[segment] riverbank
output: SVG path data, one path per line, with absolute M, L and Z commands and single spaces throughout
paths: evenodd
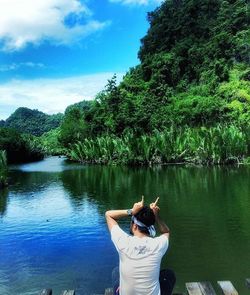
M 7 180 L 8 172 L 7 159 L 6 152 L 0 150 L 0 189 L 1 189 L 7 186 L 8 185 Z

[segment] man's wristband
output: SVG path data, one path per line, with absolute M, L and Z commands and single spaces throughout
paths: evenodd
M 132 216 L 132 209 L 128 209 L 127 212 L 128 216 Z

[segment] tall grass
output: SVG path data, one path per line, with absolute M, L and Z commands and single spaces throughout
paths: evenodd
M 171 127 L 163 131 L 156 131 L 152 134 L 148 135 L 137 136 L 131 132 L 126 134 L 121 137 L 109 136 L 103 136 L 93 139 L 87 138 L 81 142 L 76 143 L 70 146 L 67 153 L 70 159 L 76 161 L 94 163 L 106 163 L 137 164 L 144 164 L 149 165 L 157 163 L 159 164 L 185 162 L 201 164 L 215 164 L 236 163 L 240 162 L 249 155 L 249 134 L 245 132 L 239 127 L 235 125 L 218 125 L 213 127 L 205 127 L 193 128 L 189 127 L 177 128 Z
M 0 188 L 1 188 L 7 185 L 7 176 L 8 172 L 7 163 L 7 159 L 6 152 L 0 150 Z

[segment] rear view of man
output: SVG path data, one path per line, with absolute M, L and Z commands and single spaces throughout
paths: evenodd
M 160 272 L 161 259 L 167 250 L 169 241 L 169 228 L 161 219 L 159 215 L 159 208 L 157 205 L 158 197 L 155 202 L 150 204 L 150 207 L 144 206 L 143 196 L 141 201 L 134 204 L 132 209 L 124 210 L 113 210 L 107 211 L 105 215 L 108 227 L 111 233 L 111 238 L 118 252 L 120 261 L 119 266 L 119 284 L 115 290 L 115 294 L 126 295 L 171 295 L 175 282 L 175 276 L 173 272 L 164 270 Z M 117 220 L 127 216 L 133 217 L 131 219 L 130 231 L 131 235 L 124 232 L 118 225 Z M 154 227 L 155 221 L 162 235 L 155 237 L 156 232 Z

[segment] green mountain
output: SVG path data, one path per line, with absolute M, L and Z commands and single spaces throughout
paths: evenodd
M 151 133 L 155 130 L 163 130 L 173 125 L 178 126 L 187 125 L 191 127 L 204 126 L 210 126 L 219 123 L 231 122 L 243 125 L 250 123 L 250 49 L 249 2 L 245 0 L 170 0 L 165 2 L 158 8 L 147 15 L 150 27 L 146 35 L 141 41 L 141 45 L 139 53 L 140 64 L 128 71 L 120 85 L 116 85 L 115 76 L 108 84 L 105 90 L 98 95 L 85 116 L 86 136 L 93 136 L 110 133 L 120 135 L 129 130 L 133 130 L 138 134 Z
M 83 114 L 77 110 L 65 114 L 64 122 L 61 126 L 60 141 L 67 149 L 69 158 L 80 162 L 103 163 L 140 164 L 190 162 L 201 164 L 216 164 L 240 162 L 250 155 L 250 31 L 249 21 L 250 13 L 249 1 L 245 0 L 165 0 L 159 8 L 148 14 L 149 30 L 141 42 L 139 53 L 140 64 L 128 71 L 118 86 L 116 82 L 116 76 L 109 80 L 105 89 L 98 94 L 88 110 Z
M 88 101 L 84 100 L 79 102 L 68 106 L 65 111 L 65 114 L 72 110 L 73 109 L 78 109 L 83 112 L 85 112 L 89 110 L 91 106 L 91 104 L 94 102 L 90 101 Z
M 2 126 L 3 127 L 13 128 L 22 133 L 26 133 L 38 136 L 42 135 L 44 133 L 56 128 L 60 125 L 63 118 L 63 114 L 48 115 L 44 113 L 37 110 L 33 110 L 24 107 L 20 107 L 6 120 Z

